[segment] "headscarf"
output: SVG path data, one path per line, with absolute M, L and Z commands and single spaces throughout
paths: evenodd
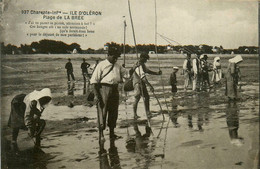
M 230 64 L 231 63 L 235 63 L 236 64 L 243 61 L 243 59 L 241 55 L 238 55 L 234 57 L 235 58 L 229 59 Z
M 216 69 L 216 68 L 221 66 L 222 65 L 218 62 L 216 61 L 220 60 L 220 57 L 215 57 L 214 60 L 213 64 L 213 68 Z
M 26 96 L 24 99 L 24 103 L 26 104 L 26 107 L 30 105 L 31 101 L 35 100 L 36 102 L 37 100 L 37 104 L 36 108 L 41 111 L 44 108 L 40 106 L 44 106 L 42 105 L 40 105 L 39 100 L 39 99 L 44 97 L 48 97 L 52 98 L 51 94 L 51 90 L 49 88 L 45 88 L 40 91 L 35 90 L 27 95 Z M 46 103 L 44 107 L 45 107 L 51 102 L 51 100 L 47 103 Z

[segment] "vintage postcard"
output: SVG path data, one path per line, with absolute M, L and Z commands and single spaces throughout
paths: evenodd
M 1 168 L 24 168 L 28 169 L 45 168 L 51 169 L 66 168 L 84 169 L 89 168 L 158 169 L 232 169 L 259 169 L 259 45 L 258 0 L 249 0 L 131 0 L 0 0 L 1 80 Z

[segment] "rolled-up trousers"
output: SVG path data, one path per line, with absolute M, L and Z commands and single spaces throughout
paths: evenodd
M 109 128 L 115 128 L 116 126 L 116 122 L 118 117 L 118 113 L 119 99 L 118 85 L 100 84 L 100 92 L 102 99 L 102 103 L 98 103 L 97 106 L 98 120 L 99 128 L 104 130 L 106 127 L 106 121 Z

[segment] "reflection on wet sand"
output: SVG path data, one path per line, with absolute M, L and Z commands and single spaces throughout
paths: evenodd
M 89 89 L 90 82 L 88 81 L 90 80 L 84 80 L 83 89 L 83 95 L 86 94 Z
M 51 156 L 50 154 L 46 154 L 42 149 L 38 148 L 30 148 L 28 149 L 20 151 L 18 148 L 14 153 L 14 151 L 10 151 L 6 152 L 5 156 L 7 161 L 6 162 L 7 168 L 32 168 L 47 169 L 47 165 L 48 161 L 49 160 L 55 157 L 56 156 Z
M 117 147 L 115 145 L 115 139 L 110 139 L 110 147 L 107 155 L 107 151 L 104 147 L 104 142 L 99 142 L 99 159 L 100 169 L 104 169 L 115 168 L 119 169 L 121 168 L 120 163 L 120 159 L 118 153 Z M 109 156 L 109 161 L 108 159 Z
M 132 153 L 136 153 L 135 159 L 137 166 L 138 167 L 145 168 L 149 168 L 150 165 L 154 158 L 153 157 L 152 153 L 154 149 L 154 142 L 150 141 L 149 138 L 151 135 L 152 131 L 150 127 L 149 127 L 147 123 L 145 127 L 145 132 L 142 136 L 142 134 L 139 129 L 137 122 L 134 122 L 133 125 L 133 129 L 134 127 L 135 134 L 132 136 L 129 135 L 127 140 L 126 141 L 126 148 L 128 152 Z M 149 143 L 152 143 L 150 146 Z
M 177 105 L 173 97 L 172 102 L 172 112 L 168 112 L 171 114 L 169 114 L 169 118 L 170 118 L 175 128 L 176 128 L 180 127 L 179 123 L 177 121 L 180 113 L 179 113 L 177 109 Z
M 234 101 L 235 102 L 230 101 L 227 106 L 226 113 L 226 118 L 229 134 L 231 140 L 231 144 L 238 145 L 236 146 L 241 146 L 243 143 L 243 138 L 238 135 L 239 123 L 239 108 L 236 102 Z
M 76 82 L 69 82 L 68 85 L 68 95 L 72 95 L 73 96 L 74 95 L 75 83 Z

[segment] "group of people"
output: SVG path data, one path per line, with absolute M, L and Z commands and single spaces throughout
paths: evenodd
M 114 132 L 118 115 L 119 95 L 118 88 L 118 84 L 122 82 L 126 72 L 125 68 L 116 63 L 120 53 L 117 48 L 110 48 L 108 51 L 108 57 L 97 66 L 91 78 L 90 83 L 94 85 L 95 94 L 98 100 L 98 116 L 100 139 L 101 141 L 105 141 L 103 132 L 106 126 L 106 121 L 108 121 L 108 126 L 110 130 L 110 138 L 119 138 Z M 150 106 L 149 102 L 150 98 L 147 88 L 147 85 L 153 93 L 154 89 L 146 78 L 146 74 L 157 75 L 161 75 L 162 71 L 155 72 L 147 68 L 145 64 L 149 59 L 149 55 L 146 53 L 142 53 L 134 66 L 129 70 L 129 74 L 133 76 L 134 96 L 133 110 L 135 119 L 139 118 L 137 111 L 137 107 L 141 96 L 143 97 L 147 119 L 152 117 L 149 106 Z M 185 88 L 186 90 L 190 82 L 193 77 L 193 90 L 200 90 L 207 85 L 210 87 L 209 73 L 210 67 L 207 61 L 207 55 L 197 56 L 193 61 L 192 65 L 190 59 L 192 55 L 188 54 L 183 66 L 185 74 Z M 229 60 L 226 76 L 226 94 L 230 100 L 237 98 L 237 90 L 238 80 L 241 76 L 238 64 L 243 61 L 242 56 L 238 55 Z M 219 57 L 215 57 L 213 65 L 213 73 L 212 82 L 218 83 L 222 77 L 222 71 Z M 172 91 L 174 94 L 177 90 L 177 81 L 176 74 L 178 70 L 178 67 L 173 67 L 173 72 L 170 77 L 170 82 L 172 86 Z M 194 73 L 191 73 L 193 69 Z
M 210 85 L 209 72 L 213 70 L 212 82 L 215 83 L 219 83 L 222 77 L 222 72 L 221 68 L 220 57 L 216 57 L 215 56 L 213 65 L 207 62 L 208 56 L 206 55 L 197 55 L 196 58 L 191 61 L 191 54 L 188 53 L 185 60 L 183 64 L 184 84 L 184 88 L 185 92 L 187 90 L 189 85 L 192 84 L 192 90 L 195 91 L 199 91 L 204 90 L 211 87 Z
M 89 80 L 91 77 L 92 74 L 93 73 L 89 72 L 89 68 L 92 72 L 94 71 L 96 67 L 99 62 L 99 60 L 96 60 L 96 63 L 91 66 L 88 62 L 86 62 L 85 58 L 83 58 L 83 62 L 81 63 L 81 67 L 83 79 L 84 82 L 89 81 Z M 70 58 L 69 57 L 67 64 L 66 62 L 65 68 L 67 71 L 67 77 L 69 83 L 70 81 L 70 77 L 75 83 L 75 79 L 73 71 L 73 66 Z
M 117 60 L 121 53 L 117 47 L 109 47 L 108 50 L 107 58 L 96 65 L 91 77 L 89 75 L 87 71 L 89 65 L 84 58 L 81 66 L 83 75 L 85 75 L 90 78 L 90 84 L 92 84 L 97 102 L 97 114 L 99 133 L 99 138 L 100 142 L 105 142 L 104 131 L 107 125 L 109 127 L 110 139 L 121 138 L 115 134 L 114 129 L 115 129 L 118 116 L 119 98 L 118 84 L 123 82 L 123 79 L 126 77 L 127 71 L 124 65 L 117 64 Z M 27 95 L 24 94 L 15 96 L 11 103 L 11 112 L 8 125 L 12 128 L 12 145 L 17 147 L 17 138 L 19 130 L 20 129 L 28 128 L 29 136 L 36 139 L 36 146 L 40 146 L 40 135 L 45 125 L 45 121 L 40 119 L 41 114 L 45 108 L 50 102 L 52 98 L 50 89 L 47 88 L 40 91 L 35 91 Z M 144 100 L 146 114 L 148 118 L 151 118 L 151 114 L 149 106 L 150 97 L 148 92 L 147 85 L 153 93 L 154 89 L 147 79 L 146 74 L 157 75 L 161 75 L 162 71 L 153 71 L 147 68 L 145 64 L 149 59 L 149 55 L 146 53 L 142 53 L 134 66 L 129 70 L 129 74 L 133 76 L 134 96 L 135 100 L 133 104 L 134 119 L 140 118 L 137 113 L 137 108 L 141 95 Z M 203 85 L 204 81 L 209 85 L 207 55 L 199 56 L 194 59 L 192 65 L 190 58 L 192 57 L 188 53 L 183 65 L 185 79 L 184 88 L 185 90 L 193 79 L 193 90 L 200 90 L 200 86 Z M 226 76 L 226 95 L 231 99 L 235 99 L 237 96 L 237 89 L 238 81 L 240 77 L 240 73 L 238 65 L 244 59 L 238 54 L 237 56 L 229 60 L 229 63 Z M 217 83 L 221 77 L 221 71 L 220 58 L 216 57 L 214 60 L 213 69 L 214 72 L 213 79 Z M 170 78 L 173 93 L 177 91 L 176 82 L 177 84 L 176 73 L 179 67 L 173 67 L 173 72 Z M 69 76 L 71 76 L 74 81 L 73 69 L 70 58 L 66 66 L 69 81 Z

